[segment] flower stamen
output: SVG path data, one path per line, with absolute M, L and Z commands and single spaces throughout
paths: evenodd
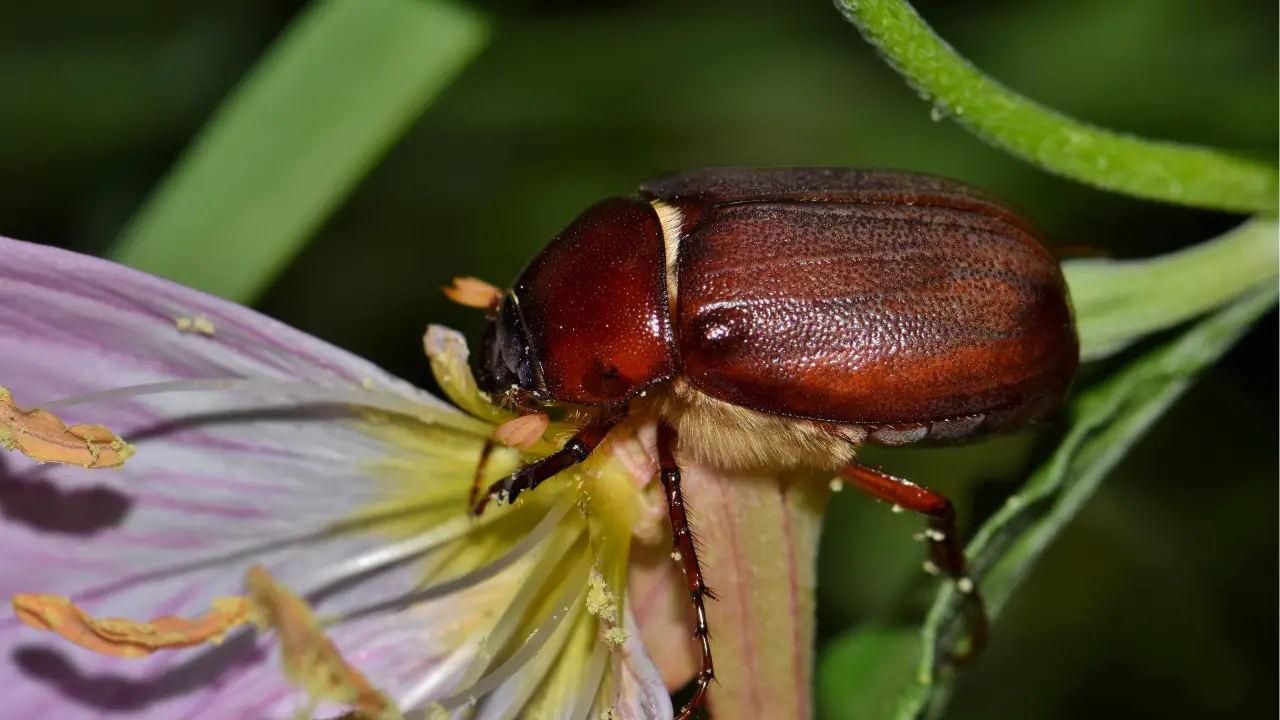
M 585 673 L 581 691 L 574 705 L 574 709 L 568 717 L 573 718 L 587 718 L 599 694 L 600 688 L 611 655 L 605 643 L 596 643 L 593 649 L 589 664 Z
M 341 614 L 334 622 L 339 623 L 379 614 L 403 610 L 418 604 L 449 595 L 474 586 L 496 575 L 519 560 L 532 550 L 542 544 L 554 531 L 573 505 L 573 495 L 566 492 L 561 499 L 543 518 L 534 529 L 497 559 L 471 572 L 436 585 L 406 593 L 394 598 L 377 601 L 350 610 Z
M 45 410 L 59 410 L 82 404 L 133 397 L 180 392 L 225 391 L 268 394 L 275 393 L 319 403 L 330 403 L 363 407 L 415 419 L 427 424 L 448 427 L 480 436 L 487 436 L 492 430 L 490 425 L 448 409 L 442 405 L 437 407 L 424 400 L 419 400 L 360 387 L 342 388 L 311 383 L 260 378 L 229 378 L 170 381 L 141 384 L 79 395 L 41 404 Z
M 187 648 L 207 643 L 218 644 L 230 629 L 250 621 L 250 603 L 242 598 L 229 597 L 214 599 L 211 612 L 194 620 L 165 615 L 146 622 L 115 618 L 95 619 L 64 597 L 53 595 L 24 594 L 14 596 L 11 602 L 17 616 L 24 624 L 35 629 L 54 632 L 70 642 L 100 654 L 128 658 L 144 657 L 161 650 Z
M 476 530 L 480 525 L 494 522 L 492 518 L 487 518 L 485 523 L 478 523 L 464 515 L 442 524 L 431 528 L 413 537 L 348 558 L 316 575 L 308 584 L 312 587 L 306 594 L 310 596 L 321 594 L 330 587 L 349 581 L 359 576 L 366 575 L 412 560 L 418 559 Z
M 368 526 L 425 513 L 439 506 L 437 500 L 392 508 L 316 528 L 248 544 L 221 552 L 144 570 L 138 570 L 88 590 L 86 595 L 95 596 L 109 593 L 144 582 L 162 580 L 201 570 L 232 564 L 239 560 L 247 560 L 338 535 L 355 531 Z M 321 591 L 327 586 L 347 578 L 332 571 L 320 575 L 309 584 L 315 586 L 305 594 L 309 596 Z M 467 524 L 473 528 L 485 526 L 485 521 L 470 520 Z M 359 562 L 357 557 L 346 562 Z
M 46 409 L 27 410 L 18 406 L 7 389 L 0 387 L 0 447 L 6 450 L 15 450 L 37 461 L 81 466 L 87 469 L 95 469 L 119 467 L 133 454 L 135 449 L 103 425 L 67 425 Z
M 284 672 L 289 681 L 305 690 L 310 695 L 310 703 L 302 717 L 311 717 L 319 702 L 328 701 L 356 708 L 361 714 L 382 720 L 401 720 L 402 714 L 391 699 L 369 683 L 366 677 L 347 662 L 323 632 L 307 604 L 278 583 L 261 566 L 249 569 L 245 580 L 253 608 L 255 622 L 261 627 L 275 629 L 281 647 Z
M 533 659 L 582 599 L 586 588 L 584 582 L 569 582 L 557 600 L 551 613 L 537 628 L 525 643 L 493 671 L 483 676 L 476 682 L 457 691 L 438 703 L 448 712 L 456 711 L 495 690 Z M 585 555 L 572 572 L 571 577 L 585 579 L 592 559 Z M 409 720 L 419 716 L 411 714 Z

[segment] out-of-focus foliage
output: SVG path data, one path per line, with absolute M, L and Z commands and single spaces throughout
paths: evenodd
M 950 175 L 987 187 L 1023 208 L 1058 247 L 1086 245 L 1120 258 L 1146 257 L 1194 244 L 1238 224 L 1240 217 L 1171 207 L 1108 194 L 1044 174 L 935 116 L 826 2 L 599 2 L 474 2 L 496 21 L 490 47 L 446 90 L 265 295 L 259 308 L 429 385 L 418 332 L 429 320 L 477 331 L 479 315 L 447 303 L 438 291 L 455 274 L 477 274 L 501 285 L 583 206 L 667 169 L 726 164 L 832 164 L 899 167 Z M 957 686 L 951 718 L 1153 717 L 1206 718 L 1275 715 L 1277 572 L 1277 340 L 1273 314 L 1207 375 L 1140 443 L 1052 547 L 1005 612 L 986 657 Z M 92 252 L 105 250 L 221 99 L 303 4 L 295 1 L 65 0 L 0 11 L 0 233 Z M 933 0 L 915 4 L 932 26 L 976 65 L 1019 92 L 1085 121 L 1135 134 L 1227 149 L 1273 162 L 1277 156 L 1276 4 L 1243 0 L 1103 0 L 960 3 Z M 820 563 L 820 640 L 837 638 L 918 588 L 921 612 L 936 586 L 919 572 L 922 548 L 909 537 L 921 524 L 847 491 L 834 499 Z M 996 510 L 1061 439 L 1061 428 L 946 451 L 868 451 L 865 459 L 949 493 L 970 527 Z M 1083 373 L 1082 387 L 1149 351 L 1159 337 Z M 819 706 L 839 717 L 842 687 L 824 684 Z M 874 672 L 878 655 L 848 665 L 849 674 Z
M 485 25 L 476 15 L 445 0 L 319 0 L 308 7 L 209 120 L 180 161 L 135 216 L 108 253 L 113 260 L 240 302 L 255 301 L 420 112 L 475 54 L 484 41 Z

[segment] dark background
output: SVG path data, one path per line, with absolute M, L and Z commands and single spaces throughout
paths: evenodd
M 931 120 L 929 107 L 879 60 L 825 0 L 572 1 L 479 3 L 496 21 L 494 41 L 377 168 L 259 303 L 259 309 L 431 387 L 419 335 L 428 321 L 478 332 L 479 315 L 446 303 L 438 291 L 455 274 L 476 274 L 501 286 L 580 209 L 609 194 L 624 193 L 655 172 L 708 165 L 819 164 L 899 167 L 951 175 L 988 188 L 1016 203 L 1059 245 L 1088 244 L 1121 258 L 1159 253 L 1211 238 L 1240 219 L 1113 196 L 1054 178 L 984 145 L 950 122 Z M 1048 554 L 998 626 L 989 654 L 963 684 L 950 718 L 1158 717 L 1187 718 L 1276 717 L 1278 709 L 1277 342 L 1273 312 L 1154 429 Z M 269 0 L 61 0 L 0 8 L 0 234 L 92 252 L 104 250 L 214 107 L 304 3 Z M 1137 134 L 1222 147 L 1274 161 L 1277 155 L 1277 3 L 1228 0 L 1010 0 L 977 3 L 933 0 L 915 4 L 941 34 L 982 68 L 1018 91 L 1084 120 Z M 919 577 L 918 523 L 847 491 L 835 497 L 820 561 L 820 631 L 824 644 L 895 599 Z M 958 450 L 875 453 L 874 462 L 952 494 L 966 517 L 989 512 L 1035 466 L 1054 438 L 1019 436 Z

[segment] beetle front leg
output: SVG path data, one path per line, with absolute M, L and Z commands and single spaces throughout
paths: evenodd
M 505 492 L 505 502 L 513 502 L 522 491 L 534 489 L 544 481 L 573 466 L 586 460 L 604 439 L 612 428 L 625 416 L 625 411 L 602 415 L 584 425 L 560 450 L 519 469 L 503 480 L 493 483 L 473 507 L 472 514 L 479 516 L 493 495 Z
M 704 600 L 708 598 L 715 600 L 715 596 L 706 585 L 697 556 L 694 538 L 689 524 L 681 487 L 681 471 L 674 459 L 673 450 L 676 439 L 676 431 L 669 425 L 663 422 L 658 425 L 657 446 L 661 480 L 668 507 L 673 535 L 673 557 L 681 562 L 696 617 L 694 635 L 701 643 L 702 665 L 697 677 L 697 688 L 693 697 L 677 716 L 677 720 L 687 720 L 705 700 L 705 696 L 714 677 L 714 672 Z
M 853 463 L 839 470 L 839 475 L 861 489 L 879 498 L 911 511 L 928 515 L 931 525 L 924 535 L 930 547 L 931 559 L 927 565 L 929 570 L 945 573 L 955 581 L 958 590 L 963 594 L 970 617 L 970 646 L 965 652 L 951 658 L 953 663 L 960 664 L 968 661 L 980 654 L 985 646 L 988 633 L 988 621 L 983 601 L 976 585 L 968 575 L 965 556 L 955 525 L 954 505 L 946 497 L 930 489 L 868 467 Z

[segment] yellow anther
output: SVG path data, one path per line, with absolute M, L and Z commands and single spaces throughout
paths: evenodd
M 0 447 L 6 450 L 17 451 L 38 461 L 82 466 L 87 469 L 119 467 L 135 452 L 131 446 L 102 425 L 66 425 L 54 414 L 39 409 L 27 410 L 16 405 L 10 393 L 0 386 Z
M 147 622 L 141 622 L 118 618 L 94 619 L 64 596 L 27 594 L 13 597 L 12 604 L 16 614 L 23 623 L 36 629 L 54 632 L 75 644 L 101 654 L 122 657 L 143 657 L 160 650 L 185 648 L 208 643 L 218 644 L 227 631 L 248 621 L 249 602 L 242 598 L 219 598 L 213 602 L 213 610 L 197 619 L 186 619 L 174 616 L 163 616 Z

